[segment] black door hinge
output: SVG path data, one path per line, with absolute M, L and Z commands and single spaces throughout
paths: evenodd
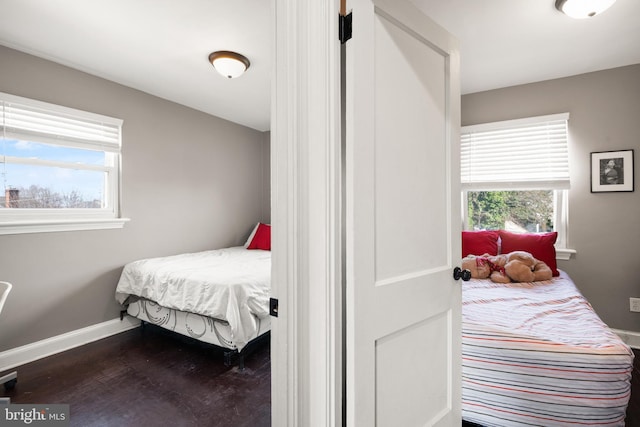
M 351 39 L 352 35 L 352 12 L 348 13 L 350 14 L 344 15 L 339 15 L 339 39 L 342 44 Z
M 278 299 L 272 298 L 270 298 L 269 305 L 269 314 L 274 317 L 278 317 Z

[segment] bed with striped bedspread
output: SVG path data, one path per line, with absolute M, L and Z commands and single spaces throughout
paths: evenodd
M 473 279 L 463 284 L 462 325 L 462 415 L 464 420 L 487 426 L 623 426 L 627 403 L 629 399 L 633 354 L 630 348 L 603 323 L 566 273 L 561 271 L 561 276 L 545 282 L 499 284 L 486 280 Z

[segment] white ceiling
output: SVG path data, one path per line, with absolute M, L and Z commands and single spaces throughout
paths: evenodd
M 270 0 L 0 0 L 0 44 L 57 62 L 223 118 L 260 130 L 268 130 L 270 126 L 270 76 L 272 60 L 271 49 Z M 249 70 L 239 78 L 227 79 L 219 75 L 208 61 L 209 54 L 217 50 L 234 50 L 248 57 L 251 63 Z
M 617 0 L 610 9 L 592 18 L 579 20 L 572 19 L 555 9 L 555 0 L 411 0 L 429 16 L 458 38 L 461 57 L 461 89 L 464 94 L 563 77 L 640 63 L 640 0 Z
M 271 0 L 0 0 L 0 44 L 60 63 L 261 131 L 268 130 L 270 125 L 270 78 L 272 54 Z M 554 9 L 554 0 L 410 0 L 437 22 L 459 38 L 461 53 L 461 85 L 463 94 L 578 74 L 632 64 L 640 63 L 640 0 L 618 0 L 609 11 L 588 20 L 572 20 Z M 230 80 L 219 76 L 208 62 L 208 54 L 216 50 L 234 50 L 250 58 L 251 66 L 246 75 Z

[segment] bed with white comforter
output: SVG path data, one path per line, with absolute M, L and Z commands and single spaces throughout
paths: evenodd
M 271 263 L 271 252 L 263 250 L 250 250 L 241 246 L 235 247 L 135 261 L 125 265 L 116 289 L 116 300 L 127 307 L 128 313 L 166 328 L 183 333 L 187 332 L 190 336 L 231 349 L 241 350 L 251 341 L 269 330 L 269 306 Z M 202 339 L 206 332 L 211 333 L 212 339 Z

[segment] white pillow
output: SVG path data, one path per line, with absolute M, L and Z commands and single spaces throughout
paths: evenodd
M 259 224 L 259 221 L 253 229 L 245 243 L 244 246 L 246 248 L 248 247 L 256 233 L 260 223 Z

